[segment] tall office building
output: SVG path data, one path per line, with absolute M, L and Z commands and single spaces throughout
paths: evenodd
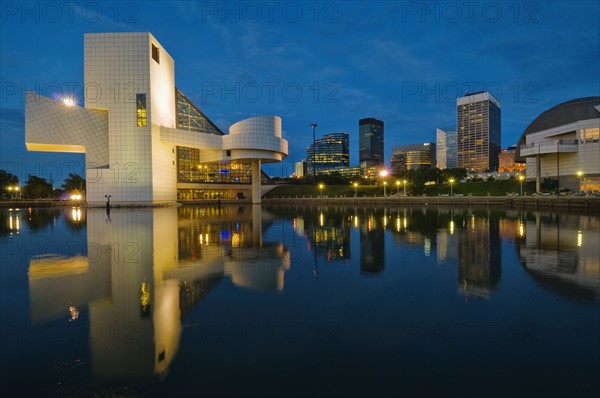
M 361 164 L 365 164 L 366 168 L 373 167 L 379 167 L 384 165 L 384 122 L 374 118 L 359 119 L 359 160 Z
M 436 167 L 440 169 L 453 168 L 457 168 L 457 132 L 449 128 L 442 129 L 438 128 L 436 130 Z
M 501 147 L 501 106 L 499 101 L 488 92 L 476 92 L 457 99 L 457 159 L 458 167 L 477 172 L 484 172 L 490 170 L 498 170 L 498 157 Z
M 317 171 L 345 167 L 349 166 L 349 133 L 333 133 L 324 135 L 323 138 L 317 140 L 307 148 L 307 171 L 312 174 L 313 166 Z

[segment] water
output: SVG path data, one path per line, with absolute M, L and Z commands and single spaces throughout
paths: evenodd
M 3 396 L 307 396 L 591 396 L 600 395 L 600 217 L 586 214 L 427 208 L 381 208 L 224 206 L 220 208 L 189 207 L 150 209 L 58 209 L 0 209 L 1 309 L 1 374 Z

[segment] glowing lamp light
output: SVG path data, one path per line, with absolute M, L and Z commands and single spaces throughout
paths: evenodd
M 64 98 L 63 101 L 64 104 L 68 106 L 74 106 L 75 104 L 75 102 L 73 98 Z

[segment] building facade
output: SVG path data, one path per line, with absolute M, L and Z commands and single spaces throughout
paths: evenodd
M 359 160 L 360 164 L 365 166 L 367 169 L 372 167 L 379 168 L 384 166 L 384 122 L 374 118 L 359 119 Z
M 519 163 L 515 162 L 516 144 L 515 146 L 511 146 L 506 149 L 501 151 L 499 155 L 499 160 L 498 173 L 517 173 L 519 174 L 525 172 L 526 167 L 524 163 Z
M 457 166 L 474 172 L 495 171 L 498 167 L 498 157 L 501 147 L 501 104 L 494 96 L 487 92 L 476 92 L 457 99 Z
M 399 146 L 394 146 L 392 150 L 391 167 L 394 174 L 399 174 L 407 170 L 416 170 L 426 168 L 433 168 L 436 164 L 436 144 L 430 142 L 424 143 Z
M 457 167 L 457 133 L 455 130 L 447 128 L 443 129 L 437 128 L 436 131 L 436 167 L 440 169 L 455 168 Z
M 345 167 L 349 167 L 349 137 L 348 133 L 333 133 L 324 135 L 321 139 L 315 140 L 315 143 L 310 145 L 307 149 L 307 160 L 308 174 L 312 174 L 314 169 L 318 172 L 321 170 L 326 170 Z
M 175 87 L 174 60 L 150 32 L 86 34 L 84 40 L 84 76 L 86 91 L 84 107 L 76 106 L 72 98 L 56 100 L 28 92 L 26 96 L 25 128 L 27 149 L 34 151 L 73 152 L 86 154 L 87 203 L 104 203 L 109 197 L 113 203 L 157 204 L 174 202 L 179 199 L 199 199 L 230 196 L 251 196 L 253 203 L 259 203 L 261 195 L 261 164 L 280 161 L 287 156 L 287 141 L 281 137 L 281 119 L 277 116 L 264 116 L 247 119 L 231 125 L 226 135 L 213 123 L 185 96 Z M 115 82 L 127 82 L 127 97 L 123 98 L 113 95 Z
M 526 162 L 526 175 L 529 180 L 535 180 L 537 193 L 541 190 L 543 184 L 548 188 L 567 188 L 575 191 L 594 192 L 600 191 L 600 97 L 596 96 L 576 99 L 561 103 L 542 113 L 530 123 L 521 136 L 516 150 L 515 159 L 519 162 Z

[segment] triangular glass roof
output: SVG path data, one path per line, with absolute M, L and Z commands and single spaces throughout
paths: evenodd
M 176 88 L 177 112 L 177 128 L 179 129 L 186 130 L 208 134 L 219 135 L 224 135 L 224 133 L 196 106 L 182 93 Z

